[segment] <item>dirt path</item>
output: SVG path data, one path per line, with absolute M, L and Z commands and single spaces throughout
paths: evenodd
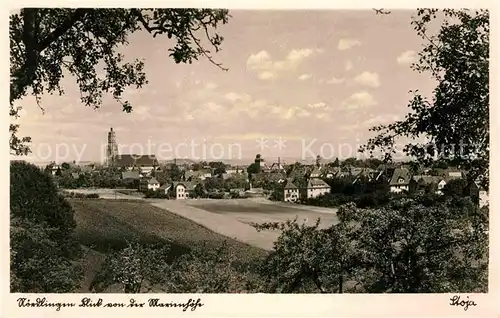
M 181 200 L 147 200 L 152 205 L 191 220 L 217 233 L 254 246 L 267 250 L 271 250 L 279 234 L 280 233 L 268 231 L 259 232 L 251 226 L 241 222 L 237 219 L 228 215 L 214 213 L 210 212 L 190 206 Z

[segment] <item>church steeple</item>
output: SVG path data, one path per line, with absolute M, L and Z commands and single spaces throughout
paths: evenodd
M 110 166 L 114 165 L 115 160 L 118 155 L 118 149 L 116 141 L 116 136 L 115 132 L 112 127 L 110 127 L 110 131 L 108 132 L 108 136 L 107 143 L 108 141 L 107 150 L 107 165 Z

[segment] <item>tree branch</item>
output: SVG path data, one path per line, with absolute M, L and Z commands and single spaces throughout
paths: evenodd
M 207 53 L 207 50 L 202 47 L 198 38 L 193 34 L 191 30 L 189 30 L 189 34 L 190 34 L 192 39 L 199 49 L 202 54 L 213 64 L 225 71 L 228 71 L 228 68 L 226 68 L 222 67 L 222 64 L 220 63 L 215 62 L 211 56 Z
M 90 12 L 91 9 L 76 9 L 74 13 L 65 21 L 60 25 L 51 33 L 44 39 L 37 44 L 36 48 L 38 52 L 42 52 L 46 48 L 55 41 L 67 31 L 79 20 L 83 18 L 86 14 Z

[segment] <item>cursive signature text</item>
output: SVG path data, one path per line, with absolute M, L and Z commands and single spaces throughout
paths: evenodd
M 451 298 L 450 299 L 450 306 L 460 306 L 464 308 L 464 311 L 467 311 L 470 305 L 471 306 L 477 306 L 477 304 L 473 301 L 469 299 L 469 297 L 468 295 L 466 300 L 461 300 L 460 296 L 458 296 L 456 295 Z

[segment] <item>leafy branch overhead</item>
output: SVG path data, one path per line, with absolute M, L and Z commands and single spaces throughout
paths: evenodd
M 148 83 L 144 69 L 144 63 L 141 59 L 126 63 L 123 56 L 119 51 L 120 47 L 127 45 L 129 36 L 138 31 L 146 31 L 154 37 L 165 34 L 169 39 L 173 39 L 173 46 L 167 50 L 176 63 L 191 63 L 202 56 L 221 69 L 228 70 L 212 58 L 212 51 L 219 52 L 224 38 L 215 32 L 218 26 L 227 23 L 230 17 L 228 10 L 196 9 L 82 9 L 44 9 L 28 8 L 10 16 L 10 108 L 11 116 L 18 116 L 20 109 L 13 104 L 28 94 L 35 96 L 38 104 L 43 93 L 52 93 L 65 94 L 60 80 L 68 73 L 76 78 L 83 104 L 96 108 L 101 106 L 104 93 L 110 93 L 123 107 L 126 112 L 132 111 L 132 105 L 121 98 L 125 89 L 130 86 L 139 88 Z M 11 125 L 11 151 L 17 154 L 30 152 L 25 143 L 30 141 L 29 137 L 16 138 L 17 125 Z
M 404 152 L 424 163 L 436 160 L 460 165 L 464 168 L 470 170 L 472 178 L 482 178 L 483 184 L 487 187 L 489 166 L 489 12 L 485 10 L 472 11 L 468 10 L 453 10 L 419 9 L 412 19 L 412 24 L 416 32 L 426 42 L 420 53 L 418 61 L 412 65 L 412 69 L 420 73 L 427 73 L 438 83 L 430 99 L 415 90 L 408 106 L 411 110 L 404 119 L 391 124 L 374 127 L 370 130 L 378 133 L 360 150 L 372 152 L 376 149 L 381 149 L 389 160 L 395 149 L 395 144 L 398 138 L 404 137 L 414 141 L 405 145 Z M 436 34 L 430 34 L 429 27 L 439 14 L 444 19 Z M 429 143 L 415 142 L 419 137 L 428 137 Z

